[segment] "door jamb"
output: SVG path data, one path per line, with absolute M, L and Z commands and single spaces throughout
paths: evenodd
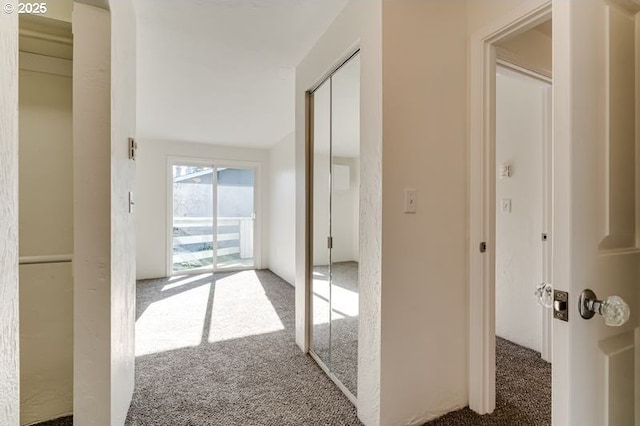
M 532 4 L 526 4 L 501 17 L 488 26 L 473 34 L 471 38 L 470 103 L 470 129 L 469 150 L 470 154 L 469 249 L 469 405 L 472 410 L 481 414 L 491 413 L 495 408 L 495 219 L 495 94 L 496 42 L 508 39 L 524 32 L 551 18 L 552 4 L 550 0 L 542 0 Z M 479 247 L 484 242 L 487 251 L 481 252 Z

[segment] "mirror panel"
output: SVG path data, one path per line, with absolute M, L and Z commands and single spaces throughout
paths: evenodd
M 330 156 L 331 145 L 330 136 L 330 80 L 328 80 L 312 94 L 313 116 L 313 190 L 312 201 L 313 205 L 312 252 L 312 326 L 311 347 L 314 353 L 330 368 L 330 261 L 330 254 L 327 244 L 327 239 L 330 235 L 330 214 L 331 210 L 330 189 L 331 171 Z
M 358 54 L 339 69 L 332 77 L 331 139 L 332 145 L 332 207 L 331 224 L 333 240 L 331 259 L 331 369 L 338 379 L 355 396 L 357 391 L 358 312 L 359 306 L 358 280 L 359 242 L 359 177 L 360 135 L 360 62 Z

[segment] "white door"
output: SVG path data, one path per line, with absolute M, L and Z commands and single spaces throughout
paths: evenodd
M 640 183 L 638 169 L 637 130 L 636 83 L 640 78 L 633 64 L 637 56 L 638 19 L 634 12 L 640 5 L 630 0 L 620 2 L 588 1 L 553 1 L 554 71 L 554 158 L 553 281 L 555 289 L 569 291 L 568 322 L 553 320 L 553 425 L 609 426 L 639 425 L 635 391 L 640 393 L 634 364 L 638 364 L 636 331 L 639 321 L 640 255 L 638 249 Z M 607 326 L 602 314 L 586 320 L 578 314 L 578 298 L 583 289 L 592 289 L 601 301 L 612 295 L 619 295 L 629 304 L 631 315 L 627 323 L 618 327 Z

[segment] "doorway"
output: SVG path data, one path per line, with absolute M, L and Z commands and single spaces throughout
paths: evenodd
M 552 312 L 546 299 L 544 304 L 533 295 L 538 288 L 545 295 L 546 283 L 550 282 L 551 251 L 550 247 L 551 181 L 551 78 L 505 61 L 499 55 L 496 75 L 495 96 L 495 161 L 496 165 L 495 194 L 496 200 L 495 263 L 496 408 L 495 415 L 505 411 L 505 417 L 528 424 L 542 426 L 551 424 L 551 337 Z M 542 37 L 536 27 L 516 38 L 536 39 L 550 47 L 550 36 Z M 510 415 L 509 407 L 518 407 Z
M 170 163 L 169 206 L 170 221 L 169 240 L 169 275 L 178 274 L 252 269 L 258 265 L 257 258 L 259 251 L 253 249 L 258 246 L 256 227 L 257 212 L 256 193 L 256 180 L 258 165 L 245 165 L 239 166 L 221 163 L 206 163 L 175 159 Z
M 471 180 L 470 236 L 472 240 L 470 272 L 470 347 L 469 406 L 478 414 L 492 413 L 499 418 L 514 407 L 528 419 L 525 423 L 546 425 L 551 423 L 551 369 L 547 360 L 551 360 L 551 311 L 536 304 L 535 290 L 540 283 L 551 282 L 551 175 L 551 115 L 552 39 L 551 4 L 545 4 L 522 13 L 518 20 L 498 25 L 488 36 L 474 37 L 472 60 Z
M 547 77 L 521 72 L 505 64 L 498 66 L 496 76 L 496 162 L 497 166 L 496 191 L 497 208 L 496 223 L 496 335 L 541 354 L 544 360 L 551 362 L 550 339 L 550 311 L 532 298 L 533 291 L 542 284 L 549 281 L 549 267 L 550 263 L 549 218 L 551 213 L 550 184 L 551 100 L 551 82 Z

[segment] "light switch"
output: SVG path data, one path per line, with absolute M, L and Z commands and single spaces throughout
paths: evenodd
M 129 192 L 129 213 L 133 213 L 135 204 L 134 196 L 133 192 Z
M 501 200 L 501 210 L 502 214 L 510 214 L 512 210 L 512 206 L 511 199 L 506 199 L 506 198 Z
M 417 190 L 413 189 L 405 189 L 405 204 L 404 213 L 417 213 Z

